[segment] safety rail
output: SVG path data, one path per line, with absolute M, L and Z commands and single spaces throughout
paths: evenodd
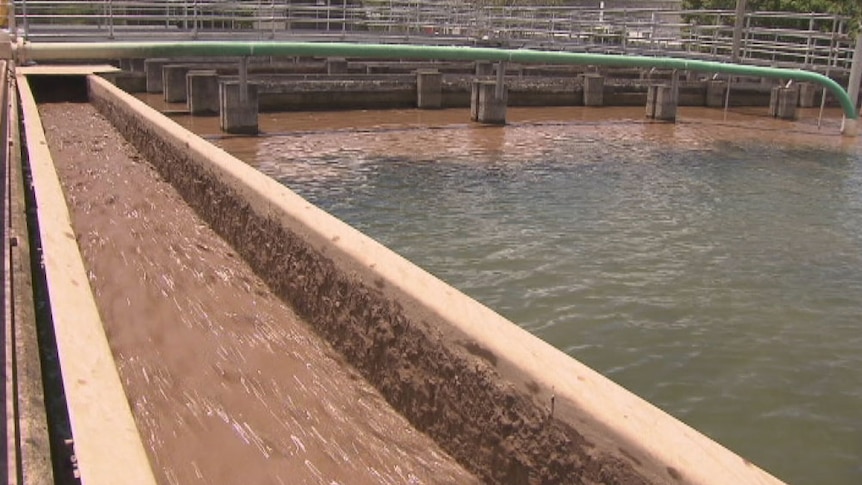
M 258 40 L 328 38 L 341 41 L 354 39 L 378 42 L 397 36 L 397 41 L 424 44 L 472 44 L 536 48 L 569 51 L 678 56 L 706 60 L 725 60 L 731 56 L 734 12 L 725 10 L 675 10 L 648 8 L 605 9 L 551 6 L 490 6 L 452 0 L 105 0 L 95 2 L 76 0 L 22 0 L 15 3 L 14 20 L 18 32 L 30 41 L 85 40 L 143 40 L 154 38 L 223 40 L 238 37 Z M 824 13 L 751 12 L 746 15 L 740 63 L 802 68 L 824 72 L 849 71 L 853 56 L 847 18 Z

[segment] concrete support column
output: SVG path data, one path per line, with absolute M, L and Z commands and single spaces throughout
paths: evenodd
M 331 75 L 338 74 L 346 74 L 348 71 L 348 61 L 344 58 L 326 58 L 326 64 L 327 74 Z
M 505 84 L 506 64 L 506 61 L 498 61 L 496 68 L 496 86 L 495 97 L 501 100 L 504 96 Z
M 239 83 L 235 81 L 219 82 L 219 106 L 220 128 L 227 133 L 244 134 L 258 134 L 258 99 L 257 86 L 253 84 L 247 84 L 247 94 L 245 103 L 241 102 L 241 88 Z
M 584 74 L 583 80 L 584 106 L 603 106 L 604 77 L 599 74 L 593 73 Z
M 146 59 L 144 63 L 146 76 L 146 84 L 147 86 L 146 91 L 149 93 L 161 93 L 163 90 L 163 81 L 162 68 L 170 61 L 167 59 L 158 58 L 160 59 Z
M 776 78 L 766 77 L 761 77 L 760 82 L 761 86 L 772 86 L 779 85 L 783 84 L 786 80 Z M 769 67 L 773 68 L 777 68 L 780 66 L 774 64 Z
M 129 93 L 137 93 L 146 92 L 146 78 L 144 74 L 140 72 L 117 72 L 110 76 L 105 77 L 119 88 Z
M 799 98 L 799 91 L 795 86 L 789 88 L 781 86 L 777 86 L 772 89 L 771 93 L 769 111 L 769 115 L 781 119 L 792 120 L 796 119 L 796 110 Z
M 165 65 L 162 69 L 164 101 L 169 102 L 186 102 L 187 98 L 187 90 L 186 75 L 192 68 L 187 65 Z
M 675 96 L 673 86 L 664 84 L 652 85 L 648 87 L 646 107 L 646 115 L 648 118 L 674 122 L 676 118 L 677 108 L 677 97 Z
M 186 74 L 187 106 L 191 115 L 212 115 L 219 114 L 219 101 L 220 97 L 217 71 L 213 70 L 191 70 Z
M 493 64 L 488 61 L 476 61 L 475 66 L 475 76 L 491 76 L 493 73 Z
M 145 65 L 145 59 L 135 58 L 129 60 L 129 66 L 131 72 L 137 72 L 144 73 L 146 72 Z
M 721 80 L 708 80 L 706 88 L 706 99 L 705 103 L 707 107 L 723 108 L 728 85 L 727 81 Z
M 442 107 L 442 74 L 436 70 L 419 70 L 417 73 L 417 108 L 422 109 L 438 109 Z
M 819 105 L 818 94 L 820 94 L 820 90 L 818 85 L 814 83 L 803 82 L 798 84 L 799 90 L 799 107 L 804 108 L 811 108 Z
M 505 124 L 506 120 L 507 100 L 508 92 L 504 85 L 503 92 L 503 96 L 499 99 L 496 94 L 498 84 L 494 81 L 474 80 L 473 82 L 471 96 L 471 120 L 488 124 Z

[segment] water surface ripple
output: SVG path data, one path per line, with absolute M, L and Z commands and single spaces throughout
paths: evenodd
M 836 137 L 836 120 L 818 133 L 809 117 L 792 125 L 741 112 L 722 120 L 716 111 L 683 109 L 678 125 L 645 124 L 640 112 L 569 110 L 512 110 L 516 122 L 502 129 L 468 126 L 464 111 L 448 121 L 445 114 L 379 113 L 269 115 L 261 121 L 269 136 L 216 141 L 268 174 L 527 329 L 791 483 L 862 483 L 862 156 L 859 144 Z

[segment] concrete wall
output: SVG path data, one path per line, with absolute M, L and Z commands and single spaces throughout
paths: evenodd
M 286 300 L 413 424 L 487 482 L 506 483 L 550 482 L 775 483 L 775 479 L 745 460 L 533 336 L 364 235 L 316 207 L 283 186 L 175 124 L 101 78 L 89 76 L 91 102 L 129 139 L 219 234 L 231 243 L 277 294 Z
M 4 194 L 0 206 L 3 210 L 3 243 L 4 261 L 3 274 L 4 290 L 2 294 L 3 305 L 5 376 L 6 455 L 1 458 L 9 477 L 23 477 L 22 485 L 63 482 L 55 479 L 52 467 L 46 408 L 51 405 L 45 399 L 41 358 L 38 340 L 31 265 L 31 243 L 28 232 L 25 204 L 25 185 L 23 171 L 17 91 L 9 89 L 7 62 L 0 63 L 0 96 L 4 105 L 12 108 L 0 111 L 0 131 L 5 149 L 0 154 L 6 182 L 0 190 Z
M 155 481 L 115 365 L 93 297 L 71 224 L 69 213 L 45 137 L 37 107 L 25 76 L 19 72 L 16 76 L 22 112 L 22 120 L 32 178 L 39 237 L 42 245 L 45 281 L 62 377 L 71 430 L 74 440 L 68 447 L 75 457 L 74 464 L 67 461 L 62 468 L 68 470 L 74 465 L 85 484 L 128 484 L 153 485 Z

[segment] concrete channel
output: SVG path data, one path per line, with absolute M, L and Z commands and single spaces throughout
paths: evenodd
M 124 138 L 136 162 L 147 167 L 178 194 L 173 203 L 190 207 L 221 243 L 209 240 L 207 247 L 223 244 L 253 271 L 261 289 L 276 295 L 302 322 L 274 321 L 273 325 L 299 325 L 323 340 L 321 356 L 338 365 L 308 362 L 309 366 L 335 365 L 380 397 L 378 403 L 424 440 L 440 459 L 424 482 L 555 483 L 780 483 L 768 473 L 554 348 L 257 171 L 186 130 L 93 72 L 98 69 L 65 67 L 88 104 Z M 82 483 L 102 484 L 175 482 L 160 466 L 163 459 L 154 454 L 152 443 L 170 440 L 183 433 L 181 426 L 163 436 L 145 434 L 146 420 L 141 416 L 139 387 L 130 393 L 134 361 L 121 362 L 128 348 L 153 344 L 130 333 L 118 342 L 119 329 L 108 320 L 121 313 L 100 306 L 100 295 L 113 287 L 96 275 L 100 253 L 86 242 L 75 213 L 75 184 L 68 181 L 75 164 L 55 159 L 39 108 L 25 68 L 13 70 L 4 121 L 7 139 L 7 222 L 6 307 L 7 401 L 7 465 L 15 483 L 46 483 L 45 473 L 78 475 Z M 289 356 L 275 353 L 259 371 L 272 375 L 280 365 L 290 369 Z M 210 448 L 187 450 L 223 463 L 233 458 L 219 455 L 214 442 Z M 55 339 L 57 362 L 38 356 L 37 348 Z M 51 338 L 35 340 L 35 320 L 50 322 Z M 368 426 L 358 418 L 341 423 L 348 433 Z M 392 446 L 397 434 L 384 427 L 380 447 Z M 42 404 L 61 392 L 63 409 Z M 39 382 L 52 368 L 57 375 L 53 386 Z M 127 317 L 142 326 L 160 315 Z M 267 460 L 289 460 L 288 453 L 265 453 Z M 26 195 L 24 176 L 32 177 L 32 195 Z M 188 354 L 193 350 L 176 344 L 172 352 Z M 292 401 L 288 390 L 277 405 Z M 278 441 L 260 445 L 278 451 Z M 85 170 L 76 183 L 89 184 Z M 283 424 L 275 419 L 267 425 L 276 430 Z M 184 396 L 164 396 L 163 401 L 182 400 Z M 162 331 L 174 331 L 162 320 Z

